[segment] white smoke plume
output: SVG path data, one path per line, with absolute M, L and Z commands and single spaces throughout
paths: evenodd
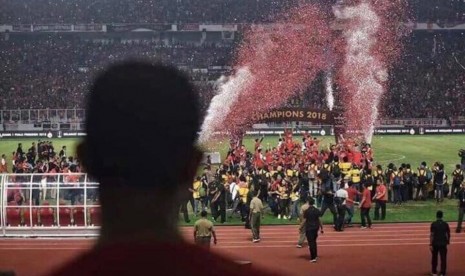
M 248 67 L 243 67 L 238 69 L 237 73 L 229 78 L 227 81 L 223 75 L 216 83 L 217 89 L 217 93 L 213 98 L 211 102 L 205 118 L 203 122 L 198 140 L 198 144 L 202 145 L 210 141 L 214 134 L 221 126 L 229 113 L 232 106 L 238 99 L 241 93 L 252 81 L 253 77 Z
M 347 22 L 344 29 L 344 35 L 347 43 L 346 50 L 346 60 L 342 70 L 347 87 L 352 87 L 352 91 L 349 91 L 352 103 L 350 106 L 354 115 L 347 119 L 355 120 L 350 126 L 357 129 L 348 129 L 348 131 L 362 133 L 366 142 L 371 143 L 372 138 L 374 131 L 374 124 L 378 116 L 378 108 L 384 89 L 383 83 L 387 80 L 387 71 L 385 66 L 376 55 L 373 55 L 371 50 L 374 45 L 378 43 L 376 35 L 380 27 L 380 19 L 372 7 L 367 1 L 364 1 L 356 6 L 335 6 L 333 10 L 336 17 Z
M 333 86 L 332 73 L 330 72 L 328 72 L 325 77 L 326 98 L 327 105 L 330 110 L 332 111 L 334 107 L 334 97 Z

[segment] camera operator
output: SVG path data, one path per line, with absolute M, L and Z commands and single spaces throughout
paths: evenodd
M 465 170 L 465 149 L 460 149 L 458 154 L 461 159 L 461 169 L 464 170 Z

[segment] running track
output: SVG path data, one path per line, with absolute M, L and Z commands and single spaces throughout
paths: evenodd
M 429 224 L 388 224 L 378 225 L 374 224 L 374 229 L 347 228 L 345 232 L 334 232 L 329 226 L 325 226 L 325 233 L 318 238 L 319 261 L 315 264 L 309 263 L 309 253 L 306 247 L 299 249 L 295 247 L 298 236 L 297 226 L 272 226 L 262 227 L 261 234 L 261 243 L 251 244 L 251 231 L 238 226 L 226 227 L 217 227 L 218 245 L 212 247 L 213 251 L 230 257 L 237 260 L 251 260 L 254 267 L 265 267 L 269 270 L 280 272 L 284 275 L 346 275 L 350 274 L 361 275 L 426 275 L 430 272 L 429 231 Z M 90 248 L 95 240 L 91 239 L 0 239 L 0 270 L 15 270 L 18 275 L 42 275 L 52 268 L 60 265 Z M 448 275 L 465 275 L 465 233 L 457 234 L 453 232 L 448 254 Z M 181 228 L 182 233 L 187 239 L 191 239 L 192 228 Z M 455 230 L 455 224 L 451 224 L 451 231 Z

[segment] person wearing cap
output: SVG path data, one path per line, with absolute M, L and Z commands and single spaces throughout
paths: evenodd
M 432 254 L 432 262 L 431 260 L 432 268 L 432 275 L 437 275 L 438 255 L 440 255 L 441 263 L 441 268 L 440 275 L 446 275 L 447 263 L 447 247 L 450 242 L 450 230 L 449 226 L 447 222 L 443 221 L 443 212 L 439 209 L 436 214 L 436 221 L 431 224 L 430 231 L 430 250 Z
M 198 94 L 188 77 L 175 68 L 146 62 L 131 61 L 112 65 L 97 77 L 89 93 L 86 114 L 86 136 L 77 149 L 79 159 L 91 177 L 99 182 L 99 197 L 101 201 L 102 223 L 99 237 L 94 247 L 66 265 L 47 275 L 59 276 L 98 275 L 144 275 L 149 271 L 158 275 L 185 275 L 187 267 L 192 275 L 271 275 L 250 267 L 242 267 L 236 263 L 185 241 L 178 228 L 179 205 L 188 198 L 190 188 L 203 154 L 197 144 L 201 121 L 201 114 Z M 140 159 L 140 153 L 134 150 L 135 146 L 145 149 L 147 155 L 156 157 L 149 162 L 133 162 Z M 153 144 L 163 144 L 163 147 L 153 147 Z
M 213 223 L 207 219 L 207 212 L 204 210 L 200 212 L 201 218 L 195 222 L 194 229 L 194 240 L 197 245 L 207 248 L 210 248 L 211 243 L 211 239 L 213 236 L 213 241 L 215 245 L 217 244 L 217 240 L 215 231 L 213 225 Z
M 464 180 L 461 184 L 461 187 L 457 194 L 458 202 L 458 221 L 456 231 L 456 233 L 460 233 L 462 229 L 462 224 L 464 216 L 465 210 L 465 182 Z

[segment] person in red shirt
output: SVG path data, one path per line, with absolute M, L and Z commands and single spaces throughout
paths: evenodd
M 95 247 L 49 275 L 143 275 L 147 274 L 166 275 L 272 275 L 236 263 L 185 241 L 179 231 L 177 223 L 180 203 L 188 197 L 188 190 L 202 157 L 202 152 L 196 148 L 197 133 L 200 127 L 200 112 L 198 95 L 186 76 L 174 68 L 142 62 L 127 62 L 114 65 L 98 77 L 89 94 L 86 116 L 87 135 L 77 150 L 79 158 L 88 173 L 99 182 L 102 216 L 102 226 L 99 238 Z M 144 148 L 148 156 L 160 156 L 164 158 L 153 158 L 150 163 L 133 161 L 140 159 L 140 153 L 134 147 Z M 154 148 L 153 143 L 164 146 Z M 157 134 L 163 130 L 163 137 Z
M 5 154 L 2 154 L 0 161 L 0 173 L 8 173 L 8 168 Z
M 360 151 L 356 150 L 354 150 L 352 154 L 353 158 L 353 162 L 351 162 L 357 165 L 357 166 L 362 167 L 362 153 Z
M 346 200 L 346 207 L 347 215 L 346 222 L 347 226 L 352 227 L 352 220 L 354 213 L 354 208 L 356 200 L 357 195 L 361 194 L 357 191 L 357 189 L 353 186 L 353 182 L 349 181 L 346 189 L 348 193 L 348 196 Z
M 255 152 L 254 159 L 254 164 L 255 168 L 262 169 L 264 166 L 264 158 L 262 154 L 262 149 L 260 148 Z
M 367 226 L 371 229 L 372 227 L 372 222 L 370 216 L 370 210 L 372 203 L 370 190 L 368 189 L 368 185 L 363 185 L 362 198 L 361 203 L 360 201 L 361 217 L 361 228 L 366 230 Z M 367 222 L 368 224 L 365 223 Z
M 383 179 L 378 179 L 377 182 L 376 195 L 372 198 L 375 200 L 376 206 L 375 204 L 374 220 L 380 220 L 379 211 L 381 208 L 381 220 L 384 220 L 386 216 L 386 203 L 388 199 L 388 195 L 387 190 L 385 184 L 382 180 Z
M 261 139 L 255 139 L 254 151 L 257 151 L 260 147 L 261 149 L 261 144 L 264 138 L 264 136 L 262 136 Z

